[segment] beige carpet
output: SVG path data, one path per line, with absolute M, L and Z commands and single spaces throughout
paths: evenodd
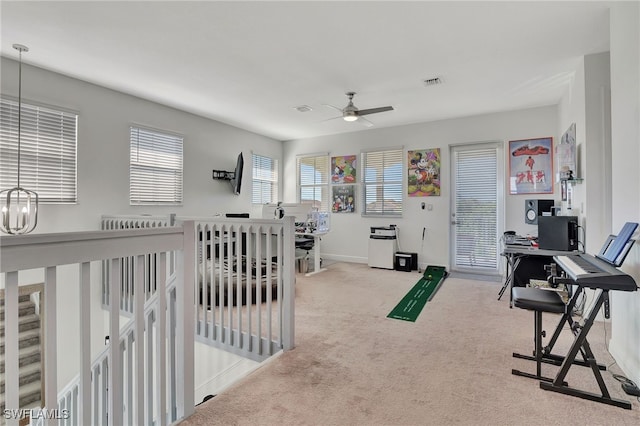
M 335 263 L 325 272 L 309 277 L 298 275 L 296 287 L 296 348 L 271 361 L 223 393 L 196 408 L 196 413 L 182 425 L 554 425 L 640 425 L 640 404 L 634 397 L 631 411 L 539 389 L 538 381 L 511 375 L 511 367 L 533 372 L 536 365 L 532 362 L 512 358 L 512 352 L 530 353 L 533 346 L 533 313 L 519 309 L 509 309 L 508 297 L 496 300 L 501 284 L 448 277 L 432 301 L 428 303 L 415 323 L 389 319 L 385 317 L 418 279 L 419 274 L 374 269 L 358 264 Z M 597 323 L 591 331 L 589 340 L 599 361 L 607 365 L 613 362 L 604 345 L 605 333 L 604 323 Z M 570 385 L 593 391 L 598 390 L 589 368 L 573 366 L 568 377 Z M 608 371 L 603 374 L 612 396 L 631 401 Z M 550 335 L 559 317 L 550 314 L 545 316 L 545 328 Z M 571 337 L 567 331 L 556 352 L 566 349 Z M 559 367 L 544 365 L 543 372 L 551 376 Z M 621 373 L 615 364 L 609 371 Z

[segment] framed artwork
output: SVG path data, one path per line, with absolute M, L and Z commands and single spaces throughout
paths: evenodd
M 510 194 L 529 194 L 542 193 L 551 194 L 554 192 L 553 178 L 553 137 L 546 137 L 544 138 L 517 140 L 509 141 L 509 172 Z
M 332 188 L 332 196 L 331 203 L 332 213 L 351 213 L 355 212 L 356 197 L 355 196 L 355 185 L 334 185 Z
M 356 183 L 356 176 L 357 170 L 356 163 L 357 155 L 347 155 L 345 156 L 341 156 L 331 157 L 331 181 L 335 184 L 351 184 Z
M 408 165 L 407 188 L 408 196 L 412 197 L 435 196 L 440 196 L 440 168 L 441 164 L 440 147 L 435 149 L 413 150 L 408 151 Z
M 557 144 L 555 153 L 557 165 L 556 182 L 573 177 L 576 177 L 577 163 L 576 138 L 576 124 L 574 122 L 562 136 L 559 144 Z

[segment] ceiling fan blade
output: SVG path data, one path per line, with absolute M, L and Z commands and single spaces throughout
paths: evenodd
M 364 115 L 389 111 L 395 109 L 391 106 L 386 106 L 384 107 L 373 108 L 369 109 L 359 110 L 357 114 L 358 116 Z
M 362 117 L 357 117 L 359 118 L 355 121 L 366 127 L 372 127 L 374 124 L 370 121 Z
M 323 120 L 320 122 L 325 122 L 339 119 L 343 119 L 343 117 L 341 116 L 337 116 L 339 117 L 335 117 Z
M 322 104 L 325 106 L 332 108 L 341 112 L 342 114 L 343 109 L 329 104 Z

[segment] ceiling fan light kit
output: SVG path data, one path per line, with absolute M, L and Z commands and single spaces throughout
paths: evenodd
M 347 92 L 346 94 L 349 99 L 347 106 L 341 109 L 331 105 L 326 105 L 328 106 L 342 112 L 342 117 L 336 117 L 325 121 L 341 118 L 345 121 L 350 122 L 356 121 L 361 124 L 367 127 L 373 126 L 373 123 L 372 123 L 361 116 L 388 111 L 392 111 L 394 109 L 392 106 L 388 106 L 375 108 L 360 110 L 353 104 L 353 98 L 356 92 Z

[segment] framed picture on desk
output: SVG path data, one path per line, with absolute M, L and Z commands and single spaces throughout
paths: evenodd
M 540 138 L 509 141 L 509 170 L 510 194 L 540 194 L 547 193 L 552 194 L 554 190 L 553 165 L 553 137 Z

